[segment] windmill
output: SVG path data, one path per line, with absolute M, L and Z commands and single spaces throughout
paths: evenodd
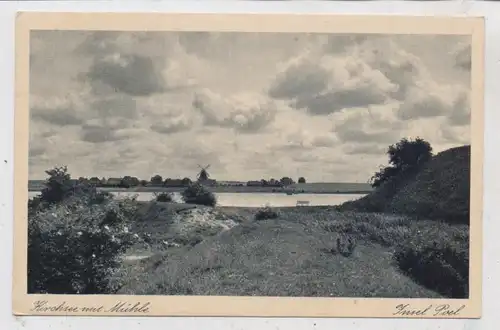
M 207 170 L 210 166 L 210 164 L 204 167 L 203 167 L 199 165 L 197 166 L 201 169 L 199 173 L 198 174 L 198 181 L 201 182 L 207 181 L 209 178 L 209 174 Z

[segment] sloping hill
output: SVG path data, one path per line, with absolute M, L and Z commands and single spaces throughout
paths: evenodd
M 429 225 L 426 221 L 414 223 L 401 217 L 372 214 L 353 214 L 323 209 L 311 210 L 289 208 L 280 210 L 280 217 L 276 219 L 245 222 L 206 239 L 194 246 L 168 250 L 147 260 L 142 260 L 119 293 L 124 294 L 183 295 L 219 295 L 361 297 L 406 297 L 437 298 L 441 295 L 418 284 L 399 270 L 393 259 L 394 244 L 415 236 L 417 232 L 433 233 L 449 231 L 448 225 L 443 224 L 441 230 L 436 230 L 437 223 Z M 352 255 L 347 256 L 331 251 L 338 236 L 348 233 L 356 238 L 358 243 Z
M 463 146 L 446 150 L 436 155 L 429 161 L 418 168 L 407 171 L 390 180 L 370 194 L 358 200 L 346 203 L 340 206 L 338 210 L 352 210 L 368 212 L 381 212 L 410 215 L 430 219 L 442 220 L 451 223 L 469 224 L 470 184 L 470 146 Z

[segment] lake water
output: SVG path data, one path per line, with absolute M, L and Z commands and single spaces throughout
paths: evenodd
M 261 207 L 266 205 L 273 206 L 295 206 L 298 201 L 308 201 L 310 205 L 316 206 L 321 205 L 336 205 L 362 197 L 365 194 L 305 194 L 287 195 L 283 193 L 216 193 L 218 205 L 223 206 L 254 207 Z M 137 195 L 139 201 L 148 201 L 154 199 L 154 194 L 149 192 L 142 192 L 138 193 L 128 192 L 112 192 L 117 198 Z M 181 201 L 179 193 L 174 193 L 173 196 L 176 201 Z M 29 192 L 30 198 L 39 194 L 39 192 Z

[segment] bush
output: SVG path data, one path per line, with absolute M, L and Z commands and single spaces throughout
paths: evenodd
M 182 193 L 182 197 L 185 203 L 202 205 L 214 207 L 217 203 L 216 196 L 202 185 L 198 183 L 193 183 L 186 188 Z
M 173 200 L 173 198 L 171 194 L 163 192 L 164 193 L 154 193 L 155 200 L 158 202 L 172 202 Z
M 50 204 L 54 204 L 60 202 L 66 198 L 70 197 L 74 193 L 75 187 L 78 183 L 76 182 L 72 182 L 70 175 L 67 172 L 67 167 L 63 166 L 64 167 L 56 167 L 53 169 L 46 171 L 48 178 L 44 183 L 45 187 L 42 190 L 40 196 L 40 201 L 44 203 Z
M 52 206 L 29 217 L 28 221 L 28 293 L 35 293 L 72 294 L 76 293 L 85 294 L 111 293 L 115 289 L 109 286 L 109 278 L 118 267 L 119 263 L 118 257 L 139 238 L 127 231 L 135 213 L 135 203 L 130 200 L 111 200 L 101 204 L 92 204 L 91 199 L 80 196 Z
M 112 286 L 110 280 L 118 267 L 120 255 L 140 238 L 127 230 L 137 214 L 135 199 L 114 200 L 111 194 L 98 192 L 95 187 L 84 182 L 73 183 L 65 167 L 48 171 L 49 177 L 41 196 L 33 198 L 28 204 L 28 293 L 76 294 L 94 294 L 115 292 L 117 288 Z
M 55 204 L 60 203 L 72 197 L 84 196 L 88 200 L 90 204 L 100 204 L 112 199 L 112 194 L 108 192 L 102 192 L 98 191 L 95 185 L 93 185 L 87 181 L 77 180 L 72 180 L 66 166 L 61 167 L 56 167 L 45 172 L 49 175 L 44 184 L 46 186 L 43 188 L 39 197 L 32 198 L 28 203 L 28 208 L 33 211 L 34 210 L 48 207 Z
M 469 238 L 468 231 L 464 231 L 451 236 L 446 237 L 442 234 L 438 237 L 430 240 L 428 236 L 417 239 L 413 238 L 398 246 L 394 255 L 394 259 L 401 270 L 417 282 L 450 298 L 468 298 L 469 276 Z
M 266 207 L 260 209 L 256 212 L 255 216 L 255 220 L 259 220 L 274 219 L 279 217 L 279 213 L 271 208 L 271 207 L 266 206 Z

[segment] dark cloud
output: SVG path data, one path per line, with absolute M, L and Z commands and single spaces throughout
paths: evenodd
M 160 123 L 156 123 L 150 126 L 151 130 L 161 134 L 171 134 L 184 131 L 189 130 L 191 126 L 191 124 L 185 121 L 169 121 L 171 122 Z
M 269 90 L 269 94 L 272 98 L 279 99 L 299 99 L 303 97 L 309 97 L 312 95 L 316 95 L 326 89 L 330 78 L 330 74 L 317 64 L 309 62 L 304 62 L 299 64 L 295 64 L 291 66 L 283 72 L 279 74 Z
M 46 152 L 46 148 L 42 146 L 36 146 L 34 147 L 30 147 L 29 150 L 29 157 L 36 157 L 42 155 Z
M 81 133 L 81 139 L 86 142 L 95 143 L 97 144 L 100 143 L 123 140 L 128 138 L 128 135 L 119 134 L 113 128 L 108 126 L 92 125 L 83 125 Z
M 149 57 L 127 54 L 114 54 L 114 55 L 99 59 L 92 65 L 87 75 L 90 80 L 102 82 L 117 91 L 134 96 L 146 96 L 165 91 L 166 87 L 162 74 L 164 67 L 160 66 Z
M 307 109 L 310 114 L 317 115 L 326 115 L 340 111 L 346 108 L 363 107 L 385 103 L 387 97 L 385 93 L 371 86 L 363 86 L 357 88 L 341 90 L 337 91 L 333 90 L 323 93 L 297 99 L 293 106 L 298 109 Z
M 31 115 L 32 120 L 39 120 L 44 121 L 53 125 L 60 126 L 70 126 L 79 125 L 83 124 L 83 120 L 76 113 L 74 109 L 70 108 L 48 108 L 34 107 L 30 109 Z
M 442 116 L 451 111 L 450 109 L 450 105 L 445 103 L 438 95 L 431 95 L 427 94 L 419 97 L 414 100 L 408 100 L 402 103 L 397 114 L 398 118 L 402 120 L 409 120 L 421 118 L 426 118 L 437 117 Z
M 470 71 L 471 69 L 471 46 L 472 45 L 468 44 L 457 51 L 455 55 L 455 64 L 457 67 L 466 71 Z
M 314 63 L 309 60 L 301 60 L 300 62 L 291 64 L 284 72 L 279 73 L 268 91 L 269 96 L 275 99 L 287 100 L 291 106 L 297 109 L 303 109 L 314 115 L 326 115 L 334 113 L 346 108 L 357 107 L 367 107 L 371 105 L 384 104 L 388 98 L 388 93 L 396 88 L 379 72 L 374 71 L 365 64 L 359 61 L 340 61 L 334 58 L 330 63 L 327 57 L 323 57 L 324 61 L 316 59 L 320 64 Z

